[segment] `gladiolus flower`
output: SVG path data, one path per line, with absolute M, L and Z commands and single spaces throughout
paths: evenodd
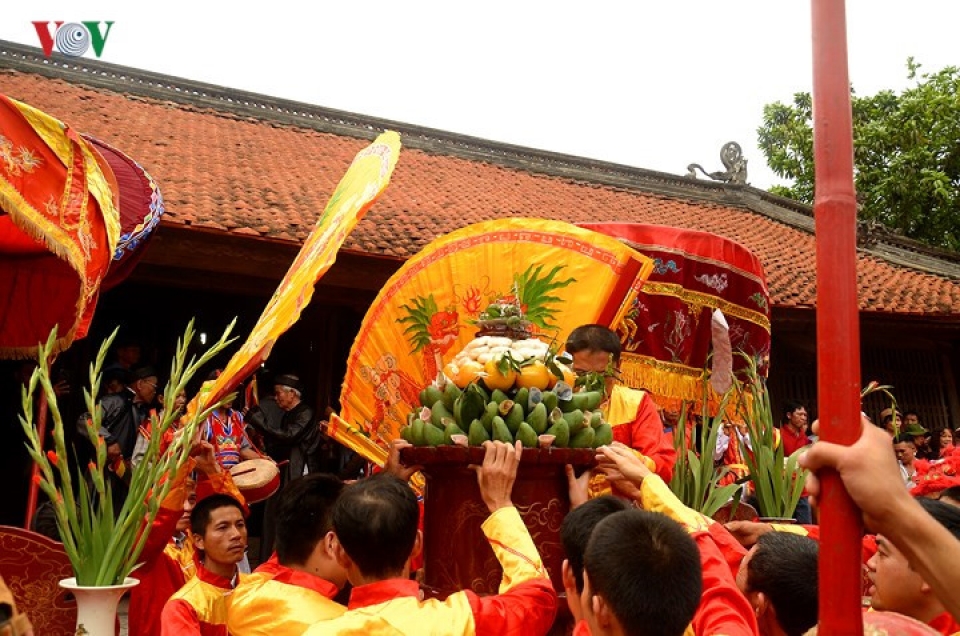
M 97 470 L 97 465 L 92 461 L 88 463 L 88 470 L 91 474 Z
M 35 485 L 40 486 L 42 482 L 42 479 L 39 473 L 37 474 L 33 474 L 32 477 L 32 481 Z
M 46 453 L 47 458 L 53 466 L 58 466 L 58 457 L 55 451 L 49 449 Z

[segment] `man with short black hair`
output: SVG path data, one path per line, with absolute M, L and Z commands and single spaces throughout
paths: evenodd
M 899 487 L 899 478 L 895 459 L 890 452 L 890 437 L 862 416 L 860 436 L 856 442 L 849 446 L 820 441 L 800 457 L 800 466 L 812 471 L 806 483 L 815 497 L 820 493 L 820 470 L 830 470 L 838 472 L 847 492 L 861 510 L 866 527 L 876 531 L 889 544 L 894 546 L 937 596 L 947 610 L 960 619 L 960 596 L 956 592 L 960 587 L 960 533 L 937 520 L 926 510 L 922 500 L 914 499 L 906 490 Z M 950 509 L 950 504 L 939 502 Z
M 131 574 L 141 582 L 131 590 L 128 616 L 129 632 L 138 636 L 158 636 L 160 632 L 160 618 L 165 604 L 185 583 L 196 575 L 197 567 L 194 542 L 190 532 L 190 518 L 196 502 L 216 493 L 226 494 L 237 501 L 244 501 L 230 474 L 222 469 L 216 460 L 212 444 L 201 441 L 195 445 L 196 454 L 179 468 L 166 498 L 162 501 L 154 523 L 147 531 L 148 535 L 140 557 L 140 566 Z M 196 467 L 200 480 L 196 482 L 190 477 Z
M 810 445 L 811 441 L 807 435 L 808 413 L 804 405 L 800 402 L 791 400 L 786 402 L 783 408 L 783 417 L 780 429 L 780 436 L 783 449 L 784 457 L 789 457 L 800 449 Z M 813 518 L 808 496 L 804 493 L 799 499 L 795 510 L 792 516 L 798 524 L 813 524 Z
M 197 574 L 166 602 L 161 617 L 161 636 L 222 636 L 226 634 L 227 612 L 227 598 L 239 581 L 237 565 L 244 557 L 247 545 L 247 533 L 244 508 L 236 499 L 224 494 L 215 494 L 200 501 L 191 512 L 190 520 L 192 537 L 197 557 Z
M 610 495 L 605 495 L 590 500 L 575 508 L 564 517 L 561 526 L 561 540 L 566 558 L 563 563 L 563 577 L 569 603 L 577 605 L 574 615 L 579 613 L 578 597 L 583 588 L 583 556 L 593 530 L 599 522 L 611 514 L 628 509 L 629 505 L 624 499 Z M 571 588 L 577 593 L 571 596 Z
M 901 476 L 907 488 L 912 489 L 915 485 L 914 479 L 917 471 L 916 464 L 916 457 L 917 449 L 912 437 L 905 435 L 897 436 L 893 441 L 893 447 L 898 463 Z
M 335 506 L 333 523 L 336 536 L 335 551 L 353 586 L 348 611 L 339 618 L 319 622 L 305 632 L 306 636 L 346 633 L 359 634 L 474 634 L 523 633 L 536 636 L 548 633 L 556 612 L 556 595 L 528 531 L 510 498 L 522 447 L 487 441 L 483 464 L 476 469 L 481 496 L 491 514 L 482 527 L 504 571 L 500 594 L 481 597 L 471 591 L 453 593 L 444 601 L 433 599 L 421 601 L 419 585 L 410 578 L 410 559 L 420 552 L 423 537 L 418 529 L 419 509 L 416 496 L 406 483 L 390 474 L 379 474 L 345 488 Z
M 923 622 L 946 636 L 960 633 L 960 625 L 945 608 L 945 600 L 938 597 L 932 588 L 898 548 L 882 534 L 877 534 L 878 551 L 867 563 L 869 576 L 873 586 L 870 592 L 872 609 L 898 612 Z M 935 500 L 921 498 L 916 500 L 925 511 L 944 527 L 956 538 L 960 539 L 960 509 L 953 505 Z M 946 551 L 952 546 L 942 546 Z
M 880 427 L 884 429 L 892 436 L 898 435 L 902 426 L 901 415 L 899 411 L 892 408 L 885 408 L 880 413 L 879 417 Z
M 810 441 L 807 435 L 808 415 L 806 408 L 802 403 L 790 400 L 784 405 L 782 422 L 780 429 L 784 452 L 784 456 L 788 457 L 798 450 L 809 445 Z
M 694 616 L 699 605 L 702 589 L 700 557 L 697 546 L 681 526 L 664 515 L 638 510 L 628 510 L 612 514 L 598 524 L 591 535 L 584 557 L 584 588 L 581 597 L 581 608 L 593 636 L 681 636 Z
M 690 627 L 697 636 L 755 636 L 758 631 L 753 609 L 737 587 L 733 574 L 746 552 L 721 525 L 682 504 L 663 481 L 627 447 L 618 443 L 598 448 L 598 471 L 604 473 L 620 493 L 635 500 L 648 512 L 662 514 L 679 524 L 690 536 L 698 552 L 698 563 L 702 590 Z M 652 584 L 642 592 L 652 598 L 660 598 L 666 603 L 672 603 L 676 585 L 682 585 L 681 579 L 668 577 Z M 670 636 L 674 632 L 660 631 L 656 617 L 650 619 L 651 628 L 637 633 Z M 664 550 L 663 559 L 672 558 L 673 543 L 665 542 L 657 545 L 657 550 Z M 622 550 L 636 550 L 636 540 L 625 532 Z M 624 557 L 622 566 L 626 571 L 636 565 Z M 590 628 L 594 635 L 598 634 L 591 623 Z M 592 576 L 587 560 L 586 572 Z M 615 630 L 606 633 L 629 633 Z M 671 631 L 677 626 L 670 623 Z M 618 627 L 611 623 L 611 629 Z
M 760 536 L 757 543 L 747 554 L 743 560 L 736 578 L 737 584 L 756 612 L 759 629 L 762 636 L 801 636 L 818 622 L 818 543 L 811 538 L 790 533 L 770 532 Z
M 276 552 L 274 557 L 259 567 L 239 585 L 233 594 L 228 612 L 228 630 L 234 636 L 252 636 L 266 634 L 273 636 L 299 636 L 313 623 L 340 616 L 347 609 L 332 600 L 347 582 L 347 573 L 338 563 L 335 556 L 332 517 L 333 507 L 344 486 L 338 478 L 326 474 L 312 474 L 289 483 L 279 495 L 277 510 Z
M 565 516 L 561 525 L 561 540 L 566 558 L 562 564 L 562 579 L 568 607 L 576 623 L 573 632 L 573 636 L 590 636 L 589 626 L 584 619 L 580 604 L 580 597 L 583 590 L 583 556 L 592 533 L 597 524 L 611 514 L 628 509 L 629 505 L 625 499 L 609 495 L 604 495 L 589 500 L 577 506 Z
M 603 325 L 587 324 L 575 328 L 568 337 L 564 350 L 573 357 L 573 369 L 579 376 L 592 373 L 604 375 L 606 397 L 601 407 L 605 421 L 612 425 L 614 439 L 632 448 L 643 455 L 652 469 L 666 481 L 670 481 L 676 461 L 676 453 L 671 438 L 663 434 L 663 424 L 653 399 L 645 392 L 618 384 L 616 378 L 619 368 L 621 353 L 620 339 L 614 331 Z

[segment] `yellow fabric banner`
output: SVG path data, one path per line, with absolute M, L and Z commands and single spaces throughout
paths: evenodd
M 379 136 L 373 143 L 358 153 L 332 195 L 324 211 L 244 344 L 231 359 L 217 380 L 200 392 L 187 409 L 191 413 L 198 408 L 202 410 L 227 394 L 254 371 L 268 357 L 275 341 L 299 319 L 301 313 L 311 300 L 315 284 L 334 263 L 339 249 L 347 236 L 387 186 L 399 156 L 400 138 L 396 132 L 388 131 Z

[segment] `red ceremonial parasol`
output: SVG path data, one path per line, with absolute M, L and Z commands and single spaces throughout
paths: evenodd
M 726 363 L 732 373 L 739 373 L 748 364 L 742 357 L 731 352 L 741 352 L 755 359 L 761 376 L 767 375 L 771 338 L 769 295 L 761 262 L 751 251 L 734 241 L 711 233 L 663 226 L 632 223 L 583 223 L 582 227 L 617 238 L 654 261 L 654 268 L 617 329 L 623 348 L 621 370 L 625 384 L 650 391 L 660 406 L 678 410 L 683 401 L 696 403 L 702 400 L 702 379 L 709 355 L 713 352 L 714 377 L 721 349 L 727 349 Z M 714 315 L 716 309 L 722 312 L 727 326 L 725 347 L 717 346 Z
M 80 135 L 62 121 L 15 100 L 0 95 L 0 291 L 0 358 L 24 358 L 36 356 L 36 347 L 56 326 L 58 335 L 54 352 L 65 351 L 75 339 L 86 336 L 101 286 L 113 287 L 130 273 L 163 212 L 162 197 L 155 182 L 140 165 L 116 149 L 92 137 Z M 36 422 L 42 439 L 45 427 L 46 403 L 42 393 Z M 28 524 L 36 505 L 37 487 L 31 480 L 26 519 Z
M 36 355 L 36 345 L 47 337 L 54 326 L 58 328 L 57 352 L 67 349 L 74 339 L 86 335 L 96 303 L 100 284 L 107 272 L 119 235 L 115 176 L 104 158 L 71 127 L 25 104 L 0 96 L 0 293 L 0 358 L 24 358 Z
M 83 138 L 91 143 L 107 162 L 114 173 L 119 193 L 119 209 L 120 231 L 119 239 L 113 253 L 113 258 L 106 275 L 101 284 L 102 289 L 109 290 L 124 280 L 133 270 L 143 253 L 146 243 L 158 225 L 165 211 L 162 194 L 156 181 L 140 164 L 119 150 L 102 141 L 84 133 Z

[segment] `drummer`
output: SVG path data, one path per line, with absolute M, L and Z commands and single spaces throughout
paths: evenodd
M 262 458 L 251 443 L 245 431 L 245 425 L 242 413 L 227 406 L 220 406 L 210 414 L 204 422 L 201 428 L 202 439 L 213 445 L 218 463 L 226 470 L 230 470 L 234 466 L 242 461 Z M 218 369 L 208 376 L 207 381 L 215 381 L 223 370 Z
M 266 412 L 259 406 L 250 410 L 247 420 L 265 439 L 267 452 L 277 464 L 285 462 L 285 469 L 281 469 L 281 488 L 291 481 L 306 474 L 320 472 L 321 468 L 317 452 L 320 442 L 321 432 L 315 421 L 314 412 L 302 398 L 304 387 L 298 376 L 282 373 L 274 378 L 273 386 L 276 403 L 284 413 L 279 422 L 267 417 Z M 263 534 L 260 547 L 260 562 L 266 561 L 273 552 L 277 501 L 273 498 L 267 500 L 264 516 Z

